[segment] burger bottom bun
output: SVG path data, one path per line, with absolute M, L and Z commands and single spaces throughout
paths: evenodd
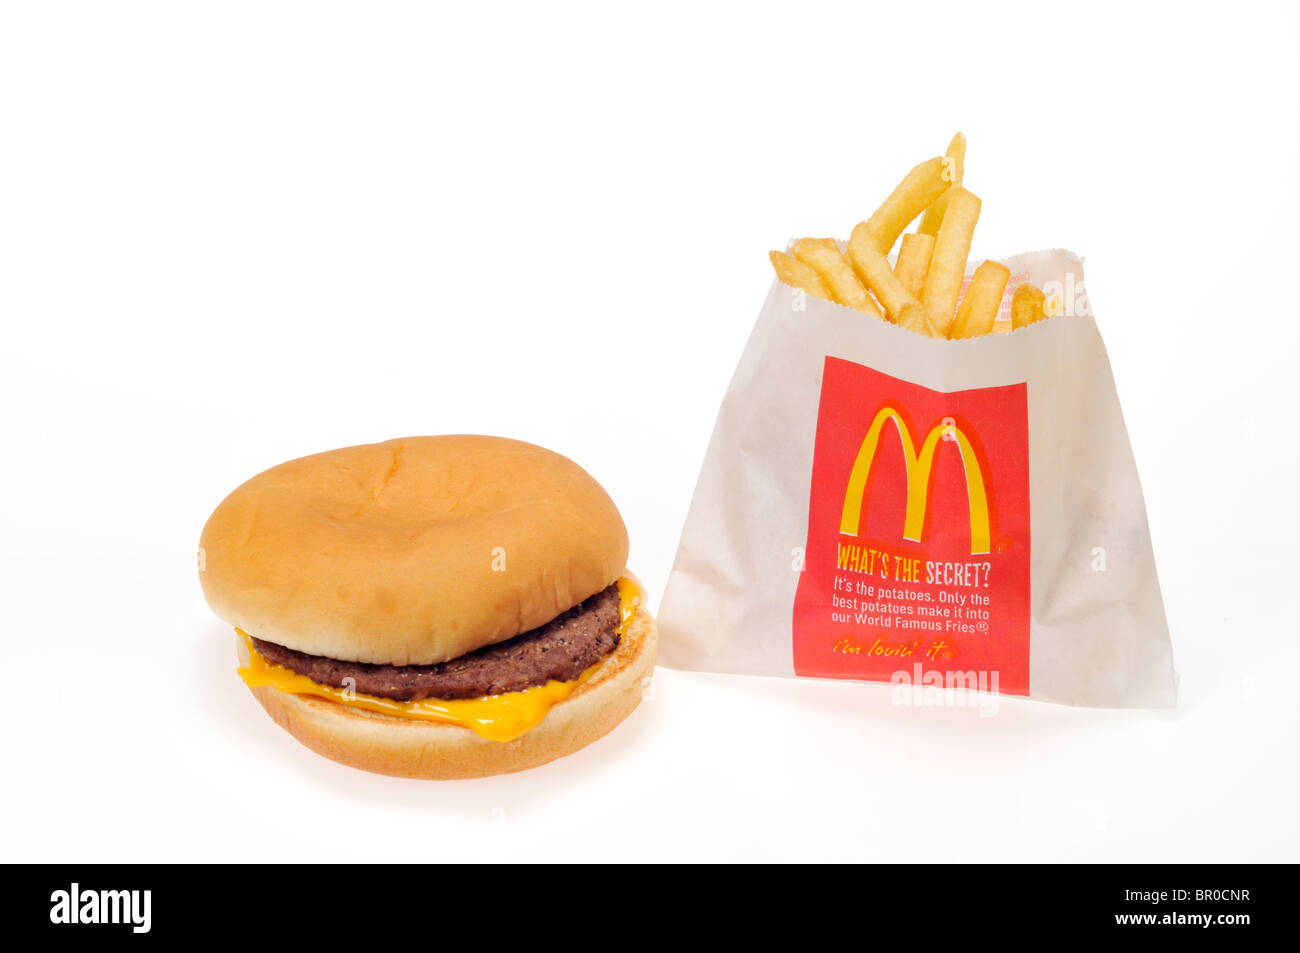
M 268 685 L 249 689 L 272 718 L 306 747 L 339 763 L 379 774 L 420 779 L 465 779 L 513 772 L 535 767 L 577 751 L 608 733 L 636 708 L 652 675 L 657 651 L 657 627 L 647 610 L 639 608 L 620 640 L 618 647 L 582 685 L 551 709 L 537 726 L 510 742 L 491 741 L 460 725 L 397 718 L 356 709 L 313 696 L 290 694 Z M 243 638 L 237 638 L 239 651 L 244 651 Z

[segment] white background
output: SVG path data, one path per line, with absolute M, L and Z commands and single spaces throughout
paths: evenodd
M 7 5 L 0 17 L 0 398 L 3 402 L 4 858 L 34 860 L 503 860 L 508 859 L 1297 860 L 1297 672 L 1297 198 L 1297 6 L 1240 4 L 1148 14 L 1138 3 L 1049 16 L 1044 5 L 652 4 L 634 14 L 610 6 L 299 4 L 53 4 Z M 985 200 L 975 258 L 1062 245 L 1086 255 L 1091 302 L 1108 345 L 1145 489 L 1183 694 L 1176 712 L 1090 711 L 1005 699 L 995 719 L 964 709 L 895 709 L 884 686 L 659 672 L 651 699 L 614 734 L 568 759 L 521 775 L 454 784 L 402 781 L 350 771 L 309 753 L 269 721 L 234 674 L 232 635 L 203 604 L 193 564 L 205 516 L 232 487 L 267 466 L 308 452 L 409 434 L 486 431 L 535 441 L 578 459 L 619 502 L 633 541 L 631 565 L 659 599 L 718 402 L 771 280 L 765 252 L 803 234 L 845 236 L 917 160 L 939 153 L 957 128 L 968 134 L 967 184 Z

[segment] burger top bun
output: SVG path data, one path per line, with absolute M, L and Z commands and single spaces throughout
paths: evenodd
M 286 462 L 255 476 L 233 491 L 212 513 L 201 535 L 201 585 L 214 613 L 253 636 L 305 652 L 341 660 L 402 665 L 439 663 L 538 627 L 616 581 L 625 570 L 629 540 L 620 515 L 601 485 L 568 458 L 528 443 L 489 436 L 451 435 L 406 438 L 330 451 Z

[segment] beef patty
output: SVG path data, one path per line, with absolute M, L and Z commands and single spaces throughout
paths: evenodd
M 283 666 L 320 684 L 351 688 L 357 692 L 408 702 L 428 698 L 453 700 L 524 690 L 553 680 L 570 681 L 618 647 L 619 636 L 614 632 L 620 621 L 620 596 L 615 583 L 541 627 L 440 664 L 402 666 L 341 661 L 300 652 L 253 637 L 254 646 L 269 662 Z

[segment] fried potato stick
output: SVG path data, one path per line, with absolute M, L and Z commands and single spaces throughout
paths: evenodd
M 866 225 L 880 253 L 888 255 L 899 236 L 915 218 L 923 212 L 949 187 L 954 170 L 942 157 L 936 157 L 919 164 L 911 170 L 867 221 Z
M 988 333 L 993 329 L 1010 274 L 1009 269 L 997 262 L 986 260 L 976 269 L 958 309 L 949 334 L 953 339 L 980 336 Z
M 913 303 L 905 307 L 898 317 L 897 324 L 902 327 L 920 334 L 932 337 L 941 338 L 945 336 L 931 324 L 924 308 L 920 303 Z
M 935 240 L 932 235 L 916 233 L 903 234 L 897 261 L 894 268 L 895 275 L 911 295 L 919 299 L 921 295 L 926 272 L 928 268 Z
M 833 240 L 805 238 L 796 242 L 792 250 L 795 258 L 815 271 L 823 278 L 831 293 L 833 301 L 866 313 L 883 317 L 880 310 Z
M 918 228 L 919 233 L 933 236 L 937 234 L 953 190 L 962 186 L 964 175 L 964 159 L 966 148 L 966 137 L 959 131 L 951 140 L 944 157 L 951 165 L 952 176 L 950 188 L 940 195 L 926 211 Z
M 952 196 L 936 239 L 930 265 L 926 275 L 921 298 L 931 324 L 946 333 L 953 320 L 974 230 L 979 217 L 981 202 L 977 196 L 963 188 L 958 188 Z
M 882 306 L 889 319 L 895 322 L 906 306 L 918 303 L 917 299 L 903 284 L 894 273 L 885 257 L 877 248 L 867 225 L 864 221 L 854 228 L 848 246 L 848 259 L 858 277 L 871 290 Z
M 771 250 L 769 257 L 779 280 L 786 284 L 812 295 L 829 301 L 834 300 L 830 289 L 823 278 L 812 268 L 787 253 Z
M 1043 291 L 1031 284 L 1026 283 L 1018 286 L 1013 293 L 1011 311 L 1013 329 L 1020 329 L 1045 318 L 1045 295 Z

